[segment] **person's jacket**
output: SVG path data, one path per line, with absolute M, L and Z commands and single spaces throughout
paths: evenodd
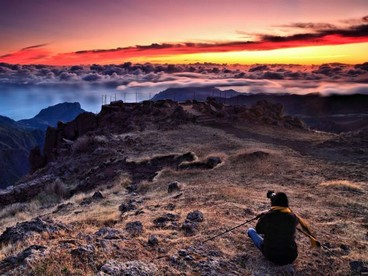
M 269 211 L 259 219 L 256 226 L 256 230 L 258 234 L 264 234 L 264 241 L 261 250 L 265 257 L 276 264 L 280 265 L 284 265 L 292 263 L 296 259 L 298 254 L 297 250 L 297 246 L 295 242 L 295 237 L 296 227 L 299 221 L 293 213 L 284 213 L 277 211 Z

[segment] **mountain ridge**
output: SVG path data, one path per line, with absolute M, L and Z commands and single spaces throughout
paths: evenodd
M 9 186 L 14 185 L 20 177 L 28 173 L 30 168 L 29 163 L 29 155 L 31 150 L 36 147 L 43 148 L 46 130 L 49 125 L 56 126 L 58 121 L 69 121 L 75 118 L 76 114 L 84 112 L 79 103 L 61 103 L 42 110 L 34 118 L 16 121 L 4 116 L 0 116 L 0 189 L 4 189 Z
M 46 130 L 48 126 L 56 126 L 59 121 L 66 122 L 72 121 L 73 119 L 81 113 L 86 112 L 86 111 L 82 109 L 80 103 L 76 102 L 73 103 L 69 102 L 63 102 L 65 103 L 60 103 L 43 109 L 36 115 L 32 118 L 19 120 L 17 121 L 21 126 Z
M 221 102 L 232 105 L 246 105 L 250 106 L 261 100 L 266 100 L 273 103 L 282 104 L 286 113 L 291 115 L 301 117 L 312 129 L 337 133 L 358 130 L 368 126 L 368 95 L 363 94 L 343 95 L 335 95 L 323 96 L 317 93 L 312 93 L 304 95 L 288 94 L 240 93 L 234 90 L 226 90 L 222 91 L 213 87 L 191 87 L 187 88 L 172 88 L 164 90 L 153 97 L 152 100 L 167 99 L 183 101 L 196 99 L 197 100 L 205 100 L 210 96 Z M 337 118 L 336 115 L 344 115 Z M 180 97 L 177 95 L 181 93 Z

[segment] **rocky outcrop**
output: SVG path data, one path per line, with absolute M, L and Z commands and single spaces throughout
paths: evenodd
M 74 120 L 68 123 L 63 123 L 59 122 L 56 128 L 50 126 L 47 130 L 43 154 L 43 159 L 39 160 L 38 152 L 34 152 L 30 158 L 33 162 L 31 164 L 33 171 L 52 161 L 56 160 L 59 156 L 65 153 L 70 153 L 70 144 L 78 138 L 90 132 L 124 133 L 134 131 L 142 131 L 148 128 L 164 130 L 174 128 L 181 124 L 189 122 L 193 120 L 193 115 L 189 114 L 178 103 L 168 100 L 156 101 L 158 102 L 145 101 L 141 103 L 124 103 L 121 101 L 113 102 L 109 105 L 103 106 L 101 112 L 97 115 L 87 112 L 81 114 Z
M 239 121 L 237 122 L 247 121 L 251 123 L 270 125 L 275 125 L 280 127 L 305 129 L 306 125 L 298 118 L 289 115 L 285 115 L 283 105 L 278 103 L 272 103 L 265 100 L 260 100 L 250 107 L 237 105 L 227 105 L 220 103 L 214 98 L 209 97 L 206 102 L 189 101 L 185 104 L 192 104 L 193 109 L 204 115 L 198 116 L 197 122 L 201 123 L 202 121 L 209 122 L 213 122 L 213 120 L 220 120 L 223 122 L 228 122 Z
M 17 242 L 22 241 L 29 237 L 35 233 L 46 233 L 50 234 L 62 230 L 67 230 L 68 228 L 66 225 L 60 222 L 57 222 L 49 218 L 36 218 L 35 220 L 18 223 L 15 226 L 7 228 L 0 237 L 0 245 L 9 244 L 13 244 Z
M 13 185 L 23 176 L 29 172 L 33 172 L 39 168 L 43 167 L 45 163 L 45 159 L 42 155 L 40 149 L 43 147 L 45 139 L 45 131 L 48 126 L 56 126 L 58 121 L 62 121 L 67 122 L 74 119 L 77 115 L 85 111 L 81 108 L 79 103 L 62 103 L 42 110 L 38 115 L 31 119 L 17 121 L 17 122 L 5 117 L 0 116 L 0 189 Z
M 86 112 L 81 114 L 74 120 L 69 123 L 65 123 L 59 122 L 57 128 L 49 127 L 46 132 L 46 136 L 44 150 L 44 162 L 46 163 L 55 160 L 62 150 L 60 146 L 61 144 L 65 143 L 65 139 L 68 140 L 74 140 L 90 131 L 95 130 L 98 125 L 97 121 L 97 117 L 94 113 Z M 35 164 L 31 164 L 32 166 Z
M 37 146 L 30 151 L 29 159 L 30 169 L 30 173 L 31 173 L 35 172 L 38 168 L 42 168 L 45 164 L 45 159 L 42 155 L 41 150 L 39 146 Z
M 228 120 L 246 120 L 265 124 L 291 128 L 305 128 L 303 122 L 296 118 L 289 116 L 284 116 L 282 104 L 273 104 L 263 100 L 249 108 L 242 106 L 230 106 L 217 102 L 215 98 L 210 98 L 205 102 L 189 101 L 182 105 L 171 100 L 145 101 L 141 103 L 124 103 L 119 101 L 103 106 L 101 112 L 97 115 L 90 113 L 82 113 L 73 121 L 65 124 L 60 122 L 56 128 L 48 127 L 46 137 L 42 160 L 37 151 L 33 152 L 30 158 L 32 170 L 33 171 L 65 154 L 70 154 L 71 145 L 80 137 L 89 133 L 124 133 L 138 131 L 142 131 L 146 129 L 157 129 L 162 130 L 176 128 L 178 125 L 194 121 L 196 116 L 186 111 L 184 107 L 190 105 L 192 109 L 208 116 L 215 118 L 222 118 Z
M 47 248 L 47 247 L 39 245 L 31 245 L 31 246 L 27 248 L 15 256 L 11 256 L 6 258 L 0 262 L 0 272 L 1 274 L 9 272 L 11 270 L 17 266 L 21 265 L 25 265 L 31 261 L 31 260 L 36 258 L 37 255 L 41 257 L 43 253 Z
M 26 180 L 14 186 L 9 187 L 5 190 L 0 190 L 0 207 L 12 204 L 18 202 L 25 202 L 33 198 L 46 188 L 45 187 L 55 181 L 56 177 L 52 175 L 44 175 L 32 180 Z

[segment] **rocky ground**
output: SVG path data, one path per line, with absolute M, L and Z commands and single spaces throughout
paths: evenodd
M 157 103 L 145 103 L 134 105 L 115 104 L 106 107 L 102 113 L 90 119 L 94 121 L 93 127 L 85 128 L 88 119 L 82 118 L 66 126 L 62 125 L 54 130 L 45 151 L 35 156 L 37 171 L 23 179 L 19 188 L 0 193 L 2 209 L 0 213 L 0 274 L 6 275 L 346 275 L 367 272 L 368 225 L 367 180 L 368 172 L 367 131 L 362 131 L 341 135 L 310 131 L 299 119 L 283 116 L 281 107 L 262 102 L 251 108 L 235 108 L 210 102 L 204 103 L 189 102 L 183 105 L 168 101 Z M 291 208 L 308 221 L 324 248 L 311 249 L 308 238 L 297 233 L 299 256 L 294 265 L 279 267 L 267 261 L 246 236 L 247 227 L 254 226 L 255 222 L 208 242 L 202 243 L 208 238 L 252 218 L 271 206 L 266 194 L 267 190 L 284 191 L 289 195 Z

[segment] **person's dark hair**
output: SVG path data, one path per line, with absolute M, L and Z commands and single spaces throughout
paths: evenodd
M 276 206 L 289 207 L 288 198 L 286 194 L 282 192 L 278 192 L 278 193 L 271 197 L 271 206 Z

